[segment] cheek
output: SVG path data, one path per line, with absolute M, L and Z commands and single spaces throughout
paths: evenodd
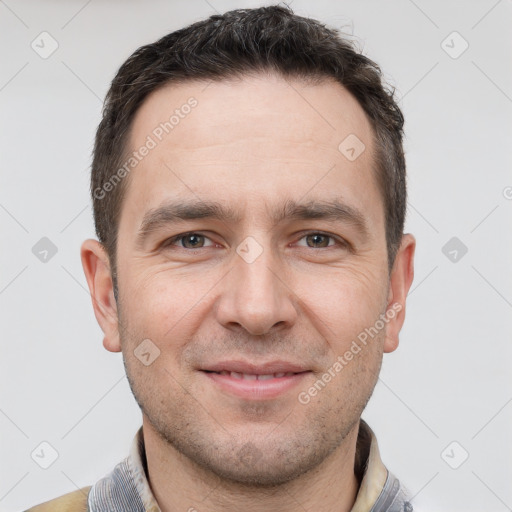
M 332 270 L 322 275 L 310 276 L 301 280 L 300 288 L 304 291 L 297 293 L 302 297 L 308 298 L 304 302 L 313 317 L 324 323 L 331 337 L 334 335 L 343 339 L 349 336 L 357 335 L 360 330 L 373 324 L 385 307 L 387 292 L 386 282 L 382 281 L 381 274 L 368 267 L 363 268 L 348 268 Z
M 144 270 L 137 274 L 136 269 L 131 269 L 131 277 L 123 287 L 125 309 L 129 319 L 130 333 L 137 332 L 150 339 L 163 348 L 167 344 L 172 342 L 174 348 L 178 350 L 181 345 L 185 345 L 197 327 L 198 319 L 205 318 L 205 310 L 208 306 L 208 295 L 217 279 L 209 273 L 202 273 L 200 277 L 180 274 L 179 270 L 166 268 L 161 270 L 152 267 L 151 272 Z

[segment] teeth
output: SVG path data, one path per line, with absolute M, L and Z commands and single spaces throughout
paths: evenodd
M 248 374 L 236 372 L 220 371 L 222 372 L 216 372 L 222 375 L 229 376 L 236 379 L 243 380 L 268 380 L 274 378 L 279 378 L 292 376 L 296 374 L 293 372 L 282 372 L 271 374 L 258 375 L 252 374 Z

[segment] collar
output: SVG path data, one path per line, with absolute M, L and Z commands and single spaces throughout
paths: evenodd
M 388 472 L 381 459 L 377 441 L 375 434 L 365 421 L 361 418 L 356 448 L 356 452 L 355 471 L 356 475 L 362 475 L 362 478 L 355 502 L 350 512 L 366 512 L 371 511 L 382 492 L 388 479 Z

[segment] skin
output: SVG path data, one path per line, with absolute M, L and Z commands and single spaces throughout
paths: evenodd
M 376 385 L 384 352 L 396 350 L 404 320 L 406 296 L 413 280 L 414 236 L 405 233 L 390 276 L 388 272 L 383 201 L 371 166 L 374 148 L 371 125 L 357 101 L 339 84 L 329 81 L 313 86 L 272 75 L 256 75 L 239 80 L 209 83 L 192 82 L 164 87 L 148 97 L 135 116 L 130 144 L 133 149 L 140 147 L 158 124 L 193 96 L 199 104 L 132 170 L 121 213 L 118 242 L 119 305 L 114 300 L 109 260 L 99 241 L 86 239 L 81 248 L 82 262 L 107 351 L 122 352 L 133 393 L 141 407 L 151 487 L 162 510 L 255 511 L 349 511 L 354 503 L 359 485 L 353 470 L 359 418 Z M 269 400 L 245 400 L 220 390 L 198 369 L 209 363 L 229 359 L 253 361 L 289 360 L 301 363 L 311 370 L 298 388 Z M 239 222 L 197 219 L 161 226 L 138 248 L 135 238 L 145 213 L 168 199 L 214 200 L 239 212 Z M 362 212 L 369 231 L 366 238 L 349 222 L 320 219 L 272 221 L 269 213 L 289 199 L 299 202 L 339 199 Z M 403 309 L 306 405 L 297 400 L 298 393 L 312 386 L 361 333 L 397 302 Z M 337 148 L 349 134 L 356 134 L 367 148 L 355 161 L 349 161 Z M 133 353 L 143 339 L 151 339 L 161 354 L 147 367 Z M 235 250 L 250 235 L 264 250 L 254 262 L 248 264 Z M 195 250 L 183 239 L 163 245 L 170 237 L 196 231 Z M 334 238 L 308 236 L 320 231 Z

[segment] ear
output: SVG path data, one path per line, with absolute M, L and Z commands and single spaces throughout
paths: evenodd
M 414 274 L 414 254 L 416 245 L 416 241 L 413 235 L 404 233 L 401 244 L 396 256 L 390 278 L 389 289 L 387 304 L 387 315 L 390 319 L 386 327 L 386 339 L 384 345 L 384 352 L 388 353 L 394 351 L 398 347 L 399 341 L 399 334 L 405 320 L 406 302 L 407 295 L 413 280 Z
M 114 296 L 109 259 L 107 254 L 102 244 L 96 240 L 88 239 L 83 242 L 81 248 L 81 258 L 82 264 L 89 288 L 96 319 L 104 334 L 103 346 L 109 351 L 114 352 L 120 352 L 121 348 L 118 324 L 117 304 Z

